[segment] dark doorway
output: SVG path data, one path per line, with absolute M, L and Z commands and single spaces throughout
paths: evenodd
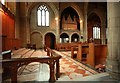
M 71 42 L 78 42 L 79 40 L 79 35 L 75 33 L 76 34 L 73 34 L 71 38 Z
M 55 48 L 56 40 L 55 35 L 52 33 L 47 33 L 45 36 L 45 45 L 50 48 L 53 49 Z
M 66 33 L 62 33 L 60 36 L 61 43 L 69 43 L 69 37 Z

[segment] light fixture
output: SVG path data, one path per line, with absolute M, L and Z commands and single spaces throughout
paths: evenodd
M 81 23 L 84 21 L 80 20 L 80 24 Z
M 58 17 L 56 17 L 55 19 L 57 22 L 58 18 Z

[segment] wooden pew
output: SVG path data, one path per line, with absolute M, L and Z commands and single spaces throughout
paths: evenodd
M 78 51 L 78 46 L 74 46 L 72 47 L 71 48 L 71 58 L 76 58 L 77 56 L 77 52 L 75 51 Z
M 88 48 L 89 51 L 87 57 L 87 64 L 93 67 L 95 67 L 95 52 L 94 43 L 89 43 L 89 50 Z
M 95 45 L 94 49 L 95 47 L 94 52 L 95 50 L 95 63 L 96 61 L 95 65 L 101 64 L 105 64 L 105 61 L 107 57 L 107 45 L 101 45 L 97 44 L 99 45 Z
M 32 46 L 33 47 L 31 48 L 36 50 L 36 44 L 33 44 Z
M 83 62 L 83 61 L 87 62 L 87 58 L 89 53 L 89 44 L 79 44 L 78 46 L 77 59 Z
M 75 47 L 78 46 L 79 43 L 80 43 L 82 42 L 78 42 L 76 43 L 60 43 L 56 44 L 56 48 L 55 46 L 56 50 L 60 50 L 59 51 L 61 50 L 66 51 L 70 51 L 71 49 L 71 47 Z
M 100 64 L 105 64 L 105 62 L 107 55 L 107 45 L 97 45 L 93 43 L 90 43 L 86 44 L 79 44 L 78 46 L 77 59 L 83 62 L 86 61 L 84 62 L 92 67 L 96 67 L 94 66 Z
M 31 44 L 27 44 L 27 48 L 31 48 Z
M 36 44 L 27 44 L 27 48 L 31 49 L 35 49 L 36 51 Z
M 12 82 L 12 83 L 16 82 L 15 83 L 17 82 L 17 71 L 20 67 L 24 65 L 28 65 L 29 63 L 36 62 L 45 63 L 49 65 L 50 71 L 50 76 L 49 81 L 53 81 L 53 82 L 59 78 L 60 76 L 59 61 L 59 59 L 62 57 L 60 55 L 53 51 L 49 48 L 46 49 L 49 50 L 49 51 L 51 55 L 51 56 L 36 58 L 38 57 L 32 58 L 17 58 L 7 59 L 0 61 L 1 64 L 2 62 L 3 66 L 3 70 L 5 67 L 9 69 L 9 71 L 8 71 L 10 74 L 10 78 Z M 56 65 L 56 69 L 55 70 L 55 65 Z M 54 69 L 56 72 L 55 74 Z M 4 74 L 3 77 L 4 79 Z

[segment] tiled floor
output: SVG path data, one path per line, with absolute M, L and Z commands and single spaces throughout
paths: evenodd
M 60 60 L 60 74 L 61 72 L 60 78 L 56 81 L 77 81 L 86 80 L 92 77 L 89 76 L 93 76 L 98 74 L 97 72 L 82 64 L 76 61 L 71 58 L 69 57 L 71 56 L 67 56 L 67 52 L 61 52 L 55 51 L 58 53 L 63 57 Z M 43 64 L 35 62 L 33 63 L 32 63 L 26 66 L 21 67 L 18 71 L 18 80 L 21 81 L 48 81 L 50 76 L 49 73 L 49 66 L 47 64 Z M 46 56 L 46 52 L 43 50 L 36 50 L 36 51 L 23 48 L 22 49 L 18 49 L 20 50 L 13 51 L 13 56 L 11 57 L 15 58 L 22 57 L 20 58 L 37 57 Z M 68 51 L 68 55 L 70 54 Z

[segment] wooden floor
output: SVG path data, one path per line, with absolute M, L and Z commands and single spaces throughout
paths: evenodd
M 61 60 L 60 58 L 60 71 L 61 75 L 59 79 L 56 81 L 78 81 L 87 77 L 96 75 L 99 73 L 82 64 L 74 60 L 68 56 L 67 57 L 67 53 L 70 54 L 69 52 L 61 52 L 54 50 L 62 56 Z M 35 63 L 32 63 L 26 66 L 22 66 L 22 67 L 18 69 L 18 81 L 48 81 L 50 76 L 49 73 L 49 66 L 46 64 L 42 64 L 37 62 L 33 62 Z M 42 57 L 47 55 L 47 53 L 43 50 L 35 50 L 37 51 L 33 50 L 24 48 L 22 48 L 18 50 L 14 50 L 12 56 L 12 58 L 22 58 L 37 57 Z

